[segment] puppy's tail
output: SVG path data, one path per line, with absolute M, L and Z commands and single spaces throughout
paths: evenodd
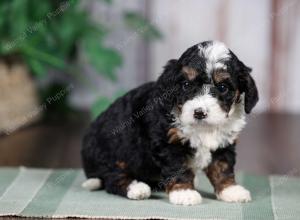
M 84 183 L 83 181 L 82 186 L 83 188 L 88 190 L 91 191 L 97 190 L 102 188 L 102 180 L 98 178 L 91 178 L 87 179 Z

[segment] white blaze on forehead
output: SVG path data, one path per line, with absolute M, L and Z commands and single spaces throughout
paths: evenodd
M 214 41 L 203 47 L 200 43 L 199 46 L 199 55 L 204 57 L 206 60 L 206 67 L 207 73 L 211 73 L 212 70 L 217 69 L 226 69 L 226 67 L 224 64 L 224 60 L 225 60 L 231 57 L 230 56 L 229 50 L 225 44 L 221 42 L 215 41 Z
M 212 60 L 210 61 L 215 61 L 217 62 L 219 60 L 229 58 L 229 50 L 225 44 L 221 42 L 215 41 L 210 44 L 209 44 L 204 48 L 204 53 L 207 59 Z

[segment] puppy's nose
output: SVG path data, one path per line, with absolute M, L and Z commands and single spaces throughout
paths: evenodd
M 207 113 L 204 112 L 202 108 L 198 108 L 194 110 L 194 118 L 201 120 L 207 117 Z

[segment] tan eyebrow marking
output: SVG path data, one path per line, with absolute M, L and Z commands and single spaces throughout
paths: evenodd
M 213 78 L 216 83 L 218 83 L 230 78 L 231 77 L 229 73 L 228 72 L 218 71 L 220 72 L 216 72 L 213 74 Z
M 183 73 L 186 75 L 189 80 L 192 80 L 196 78 L 199 74 L 195 69 L 191 67 L 186 66 L 182 68 Z
M 117 161 L 116 163 L 117 167 L 121 169 L 125 169 L 127 166 L 127 164 L 123 161 Z

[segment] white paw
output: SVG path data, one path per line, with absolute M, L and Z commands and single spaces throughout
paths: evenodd
M 101 179 L 95 178 L 90 178 L 88 179 L 84 182 L 82 183 L 82 187 L 86 189 L 91 191 L 94 190 L 100 189 L 102 187 L 102 183 Z
M 169 194 L 169 199 L 172 204 L 188 206 L 190 205 L 194 205 L 198 204 L 202 202 L 202 198 L 200 194 L 195 190 L 187 189 L 183 189 L 185 190 L 181 190 L 171 191 Z
M 250 192 L 243 187 L 244 186 L 237 185 L 232 185 L 222 190 L 217 196 L 218 199 L 221 200 L 228 202 L 247 202 L 251 201 L 251 197 Z
M 135 180 L 131 182 L 127 189 L 127 196 L 129 199 L 138 200 L 146 199 L 150 197 L 151 193 L 151 188 L 146 184 L 142 182 L 139 182 Z

